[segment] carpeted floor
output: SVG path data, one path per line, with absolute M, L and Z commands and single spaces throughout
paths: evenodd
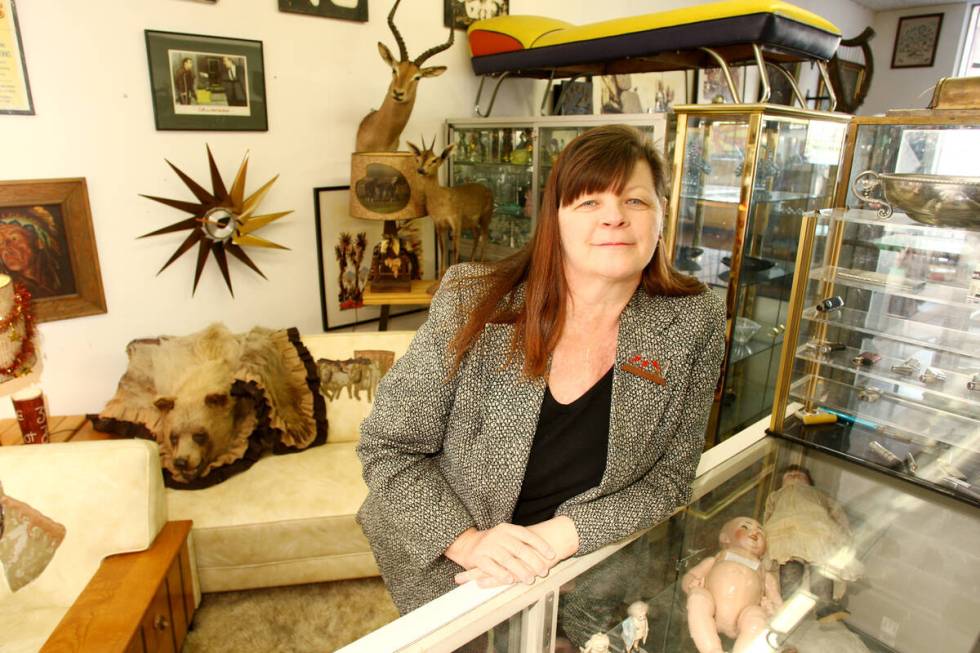
M 257 590 L 205 594 L 194 618 L 194 627 L 188 634 L 183 649 L 183 653 L 325 653 L 334 651 L 397 618 L 398 614 L 380 578 L 372 578 Z

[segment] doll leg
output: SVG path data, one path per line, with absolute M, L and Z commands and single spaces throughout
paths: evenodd
M 817 596 L 816 616 L 819 621 L 823 623 L 842 620 L 849 614 L 839 602 L 834 599 L 834 581 L 821 573 L 819 568 L 811 566 L 810 571 L 810 585 L 812 593 Z
M 779 572 L 780 590 L 780 594 L 784 601 L 788 600 L 791 595 L 800 587 L 804 576 L 805 566 L 803 562 L 796 560 L 790 560 L 780 566 Z
M 733 653 L 741 653 L 747 650 L 755 639 L 766 630 L 767 624 L 766 614 L 761 606 L 754 605 L 746 608 L 740 613 L 738 620 L 738 635 L 733 648 Z
M 699 653 L 723 653 L 720 639 L 718 635 L 714 617 L 715 611 L 715 603 L 713 597 L 705 588 L 696 587 L 691 589 L 687 599 L 688 623 L 689 631 Z

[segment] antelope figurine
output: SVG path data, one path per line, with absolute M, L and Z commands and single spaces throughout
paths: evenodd
M 423 193 L 427 213 L 431 216 L 436 229 L 436 244 L 440 254 L 440 279 L 447 266 L 449 243 L 454 242 L 452 263 L 459 263 L 459 235 L 464 228 L 470 228 L 475 236 L 471 260 L 476 260 L 477 252 L 485 256 L 487 236 L 494 207 L 492 191 L 484 185 L 477 183 L 468 183 L 453 187 L 440 186 L 438 179 L 438 170 L 456 146 L 450 143 L 438 156 L 433 152 L 434 138 L 433 143 L 426 147 L 424 141 L 422 149 L 410 142 L 406 143 L 415 155 L 420 189 Z
M 398 44 L 400 59 L 396 61 L 384 43 L 378 42 L 378 48 L 382 59 L 391 68 L 392 78 L 383 102 L 379 110 L 373 110 L 362 119 L 357 132 L 356 152 L 375 152 L 394 151 L 398 149 L 400 136 L 413 110 L 418 82 L 425 77 L 435 77 L 445 72 L 446 66 L 422 67 L 423 63 L 432 56 L 451 47 L 454 41 L 454 31 L 451 27 L 448 42 L 427 50 L 413 60 L 409 59 L 405 43 L 394 23 L 394 14 L 401 0 L 396 0 L 388 16 L 388 24 Z

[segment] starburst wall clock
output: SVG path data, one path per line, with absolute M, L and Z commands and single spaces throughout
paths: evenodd
M 255 231 L 291 213 L 291 210 L 259 215 L 253 215 L 259 204 L 278 177 L 274 177 L 249 196 L 244 196 L 248 159 L 247 153 L 243 160 L 230 189 L 226 188 L 209 147 L 207 151 L 212 188 L 210 192 L 197 183 L 168 160 L 168 164 L 196 197 L 196 202 L 140 195 L 190 214 L 192 216 L 139 237 L 143 238 L 183 231 L 190 231 L 186 238 L 158 272 L 162 272 L 186 252 L 197 246 L 197 259 L 192 294 L 195 292 L 209 256 L 213 255 L 230 293 L 234 296 L 228 262 L 229 254 L 263 277 L 267 278 L 242 248 L 246 246 L 288 250 L 288 248 L 255 235 Z

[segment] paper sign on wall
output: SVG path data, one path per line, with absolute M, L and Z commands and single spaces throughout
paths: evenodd
M 20 37 L 14 0 L 0 0 L 0 114 L 24 114 L 33 115 L 34 111 Z

